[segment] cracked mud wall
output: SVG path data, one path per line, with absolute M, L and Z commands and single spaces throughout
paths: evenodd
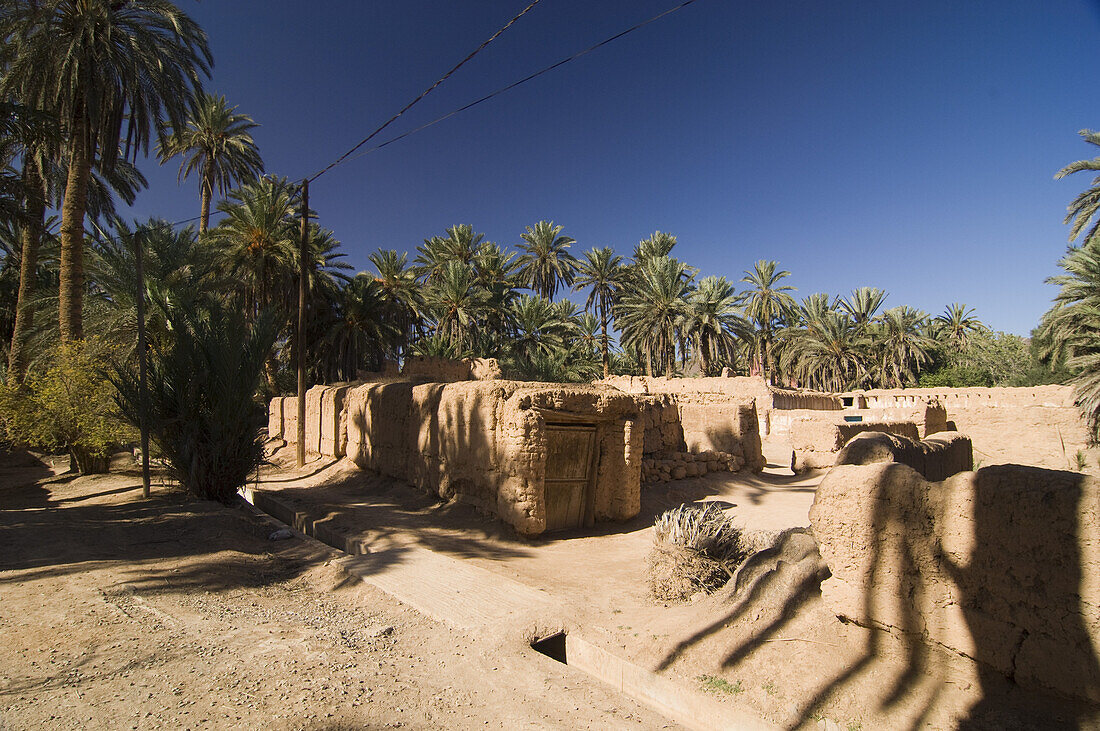
M 947 429 L 964 433 L 972 438 L 976 462 L 985 465 L 1014 463 L 1058 469 L 1072 469 L 1076 452 L 1088 448 L 1087 427 L 1074 403 L 1073 389 L 1068 386 L 1048 385 L 1033 387 L 922 388 L 860 391 L 852 392 L 852 396 L 864 398 L 868 408 L 902 408 L 930 398 L 938 400 L 946 409 Z
M 940 432 L 919 442 L 897 435 L 880 432 L 863 432 L 850 439 L 836 456 L 835 465 L 864 465 L 880 463 L 897 463 L 907 465 L 929 480 L 940 481 L 958 473 L 973 470 L 972 444 L 968 436 L 955 432 Z
M 981 672 L 1003 675 L 1022 685 L 1037 686 L 1093 702 L 1100 702 L 1100 487 L 1096 479 L 1079 474 L 1012 465 L 989 467 L 932 483 L 901 463 L 862 466 L 838 465 L 821 482 L 810 515 L 812 530 L 833 576 L 822 584 L 822 599 L 838 617 L 908 637 L 947 651 L 958 660 L 977 660 Z
M 596 442 L 600 455 L 593 487 L 595 520 L 622 520 L 635 516 L 640 509 L 641 430 L 637 426 L 637 409 L 631 397 L 609 388 L 490 380 L 415 385 L 407 380 L 369 384 L 352 389 L 348 396 L 346 413 L 348 456 L 360 466 L 400 479 L 446 499 L 458 499 L 500 517 L 522 533 L 537 534 L 546 529 L 545 485 L 547 454 L 547 421 L 562 420 L 596 425 Z
M 811 469 L 825 469 L 833 466 L 840 451 L 855 435 L 867 432 L 880 432 L 903 436 L 915 442 L 920 439 L 918 427 L 912 422 L 837 422 L 814 415 L 808 415 L 792 419 L 789 428 L 789 440 L 794 452 L 794 462 L 792 467 L 796 473 Z

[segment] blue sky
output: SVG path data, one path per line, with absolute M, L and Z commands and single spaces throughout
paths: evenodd
M 1079 128 L 1100 128 L 1100 97 L 1093 88 L 1100 61 L 1100 9 L 1084 0 L 927 0 L 911 3 L 698 0 L 692 5 L 528 84 L 419 134 L 334 169 L 311 185 L 311 202 L 323 224 L 334 231 L 357 270 L 378 247 L 409 250 L 454 223 L 470 223 L 490 240 L 514 245 L 525 227 L 541 219 L 554 220 L 579 242 L 573 251 L 608 245 L 627 256 L 638 240 L 659 229 L 678 236 L 677 256 L 703 271 L 736 280 L 758 259 L 778 259 L 800 296 L 870 285 L 889 291 L 888 306 L 907 304 L 938 314 L 949 302 L 964 301 L 993 328 L 1026 335 L 1049 305 L 1054 289 L 1046 283 L 1066 245 L 1065 206 L 1089 179 L 1053 180 L 1058 168 L 1095 152 L 1076 135 Z M 269 173 L 299 179 L 322 168 L 409 101 L 527 4 L 528 0 L 339 2 L 177 0 L 209 33 L 216 66 L 208 89 L 222 94 L 262 125 L 255 134 Z M 676 0 L 545 0 L 379 138 L 417 126 L 676 4 Z M 152 159 L 141 162 L 152 186 L 140 196 L 130 215 L 181 219 L 198 214 L 198 181 L 176 182 L 176 165 L 159 168 Z

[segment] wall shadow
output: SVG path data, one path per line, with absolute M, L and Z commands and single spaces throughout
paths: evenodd
M 1079 547 L 1100 538 L 1095 523 L 1081 525 L 1082 515 L 1095 515 L 1100 505 L 1083 505 L 1082 475 L 1011 466 L 988 468 L 977 473 L 973 505 L 973 541 L 964 561 L 958 558 L 958 541 L 946 547 L 940 542 L 948 501 L 914 499 L 903 492 L 921 485 L 914 479 L 880 479 L 872 496 L 869 568 L 854 617 L 843 618 L 867 627 L 861 648 L 846 651 L 843 666 L 811 687 L 784 726 L 811 727 L 839 694 L 856 694 L 870 713 L 895 719 L 890 728 L 922 728 L 934 713 L 942 724 L 944 702 L 953 702 L 953 727 L 965 729 L 1071 729 L 1100 727 L 1100 704 L 1081 700 L 1085 695 L 1100 699 L 1100 666 L 1085 619 L 1091 611 L 1080 597 L 1086 562 Z M 820 582 L 830 574 L 780 548 L 752 556 L 718 597 L 731 607 L 673 646 L 656 668 L 665 671 L 690 649 L 710 639 L 723 649 L 719 664 L 727 670 L 735 669 L 767 641 L 773 641 L 807 606 L 820 601 Z M 969 635 L 976 663 L 935 645 L 944 639 L 944 626 Z M 746 616 L 755 619 L 750 636 L 722 645 L 721 632 Z M 953 601 L 945 592 L 945 580 L 958 586 L 959 615 L 945 614 Z M 976 677 L 977 683 L 963 696 L 956 691 Z

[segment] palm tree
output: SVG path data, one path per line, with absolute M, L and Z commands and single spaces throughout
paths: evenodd
M 789 334 L 793 341 L 783 354 L 784 366 L 790 370 L 801 383 L 808 387 L 834 392 L 846 390 L 854 386 L 865 377 L 867 370 L 866 352 L 868 341 L 862 330 L 844 313 L 827 311 L 815 322 L 815 327 Z
M 199 171 L 201 200 L 199 233 L 206 233 L 209 227 L 210 203 L 215 190 L 222 196 L 236 184 L 263 174 L 263 163 L 250 131 L 258 126 L 249 116 L 235 113 L 236 108 L 228 106 L 225 97 L 202 93 L 198 98 L 183 127 L 174 130 L 158 142 L 158 154 L 162 163 L 178 156 L 182 158 L 177 180 L 184 180 L 194 171 Z
M 900 306 L 884 311 L 874 334 L 874 341 L 881 353 L 879 364 L 882 370 L 883 379 L 892 387 L 901 388 L 915 380 L 921 366 L 931 360 L 930 351 L 934 345 L 933 341 L 924 334 L 925 323 L 929 317 L 926 313 L 904 306 Z
M 636 245 L 633 258 L 636 263 L 640 263 L 644 260 L 650 258 L 671 256 L 671 252 L 677 243 L 677 237 L 669 233 L 658 230 L 645 239 L 642 240 Z
M 593 249 L 585 253 L 585 258 L 579 262 L 577 274 L 574 284 L 574 289 L 579 290 L 587 287 L 591 288 L 585 303 L 585 309 L 590 310 L 596 305 L 601 332 L 600 347 L 604 379 L 610 375 L 610 351 L 608 331 L 612 307 L 621 285 L 622 267 L 622 257 L 616 255 L 611 247 L 604 247 L 600 249 Z
M 508 333 L 514 328 L 514 304 L 518 298 L 519 265 L 514 253 L 506 252 L 497 244 L 487 241 L 481 247 L 473 262 L 477 284 L 486 292 L 486 309 L 482 332 L 483 340 L 478 353 L 485 356 L 500 356 L 507 348 Z
M 514 332 L 512 340 L 513 353 L 528 366 L 537 359 L 562 351 L 566 346 L 565 334 L 567 329 L 567 321 L 561 317 L 561 312 L 548 300 L 539 296 L 523 295 L 513 305 L 513 322 Z
M 534 227 L 528 226 L 525 233 L 521 234 L 524 243 L 519 244 L 518 248 L 525 252 L 519 259 L 524 284 L 546 299 L 552 300 L 560 284 L 571 286 L 574 280 L 577 263 L 575 258 L 567 251 L 575 240 L 568 236 L 562 235 L 563 225 L 554 226 L 553 222 L 539 221 Z
M 10 210 L 4 217 L 7 223 L 14 226 L 18 220 L 20 269 L 8 363 L 8 380 L 13 383 L 21 383 L 25 374 L 26 364 L 25 348 L 34 325 L 35 311 L 35 287 L 38 277 L 38 250 L 45 232 L 46 212 L 49 188 L 44 172 L 49 170 L 58 153 L 60 130 L 56 119 L 49 115 L 17 104 L 5 104 L 1 110 L 7 118 L 0 125 L 0 159 L 7 163 L 17 156 L 22 159 L 22 170 L 18 178 L 11 176 Z
M 230 192 L 228 199 L 220 202 L 217 209 L 226 215 L 218 226 L 210 231 L 211 241 L 219 247 L 228 270 L 235 274 L 245 286 L 245 310 L 254 319 L 259 312 L 270 307 L 272 285 L 278 280 L 293 273 L 300 236 L 293 225 L 294 201 L 291 187 L 286 181 L 261 178 Z
M 645 354 L 647 376 L 654 376 L 654 359 L 667 376 L 674 371 L 677 345 L 687 312 L 687 296 L 690 290 L 691 277 L 685 264 L 666 256 L 647 258 L 635 271 L 629 290 L 624 292 L 615 309 L 616 324 L 621 333 L 624 346 L 637 348 Z
M 723 277 L 711 277 L 700 280 L 698 288 L 688 296 L 686 331 L 700 354 L 702 374 L 706 376 L 712 375 L 713 363 L 720 357 L 731 363 L 734 359 L 738 340 L 751 338 L 751 326 L 741 314 L 734 291 L 734 286 Z
M 89 179 L 95 163 L 106 173 L 120 160 L 146 151 L 154 129 L 166 119 L 180 128 L 196 95 L 201 92 L 200 75 L 208 75 L 212 61 L 204 31 L 172 3 L 162 0 L 137 3 L 111 0 L 48 0 L 21 3 L 4 15 L 0 34 L 10 45 L 11 62 L 0 84 L 0 97 L 18 97 L 30 106 L 55 112 L 67 130 L 69 168 L 61 215 L 61 251 L 59 312 L 62 341 L 81 340 L 84 281 L 83 256 L 84 221 Z
M 744 295 L 745 315 L 755 326 L 752 369 L 771 381 L 772 373 L 772 347 L 777 327 L 784 318 L 791 316 L 797 307 L 789 291 L 794 291 L 795 287 L 780 284 L 781 280 L 791 275 L 789 271 L 776 271 L 778 265 L 776 261 L 758 260 L 752 272 L 746 271 L 741 281 L 750 284 L 751 288 Z
M 971 315 L 976 311 L 962 303 L 951 303 L 942 314 L 934 318 L 948 342 L 961 352 L 966 346 L 971 334 L 984 332 L 987 328 L 981 321 Z
M 476 330 L 476 325 L 484 312 L 487 299 L 486 291 L 477 285 L 473 269 L 467 264 L 457 261 L 451 261 L 443 269 L 438 282 L 426 291 L 426 299 L 435 321 L 435 333 L 449 342 L 459 357 L 466 356 L 469 339 Z
M 325 349 L 334 367 L 327 369 L 336 380 L 354 380 L 359 369 L 378 370 L 385 354 L 392 351 L 404 335 L 399 324 L 391 316 L 391 304 L 387 299 L 384 281 L 360 273 L 339 291 L 339 310 L 336 319 L 326 328 Z
M 877 314 L 887 296 L 886 292 L 874 287 L 861 287 L 854 290 L 850 298 L 839 298 L 838 303 L 841 310 L 847 313 L 857 327 L 866 328 L 874 321 Z
M 1060 287 L 1053 306 L 1043 317 L 1037 337 L 1043 345 L 1042 358 L 1049 363 L 1065 362 L 1067 367 L 1076 372 L 1069 382 L 1075 389 L 1076 402 L 1087 418 L 1091 435 L 1095 439 L 1100 433 L 1100 241 L 1089 235 L 1081 247 L 1071 247 L 1059 264 L 1067 273 L 1049 278 L 1047 282 Z
M 1072 243 L 1083 231 L 1086 242 L 1094 238 L 1100 226 L 1100 218 L 1096 217 L 1100 209 L 1100 175 L 1096 175 L 1090 186 L 1078 195 L 1068 206 L 1064 223 L 1072 223 L 1069 239 Z M 1079 160 L 1063 168 L 1055 175 L 1055 179 L 1061 179 L 1078 172 L 1087 171 L 1100 174 L 1100 156 L 1089 160 Z M 1090 145 L 1100 146 L 1100 133 L 1083 128 L 1078 134 Z
M 392 348 L 387 354 L 396 358 L 403 354 L 418 327 L 424 300 L 421 290 L 416 283 L 415 271 L 407 265 L 408 255 L 391 249 L 374 252 L 368 257 L 376 271 L 375 278 L 380 287 L 380 295 L 385 307 L 387 319 L 393 323 L 398 332 Z

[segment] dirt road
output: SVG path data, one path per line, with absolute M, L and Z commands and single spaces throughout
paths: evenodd
M 0 729 L 197 728 L 341 729 L 355 728 L 672 728 L 670 722 L 592 679 L 512 642 L 477 641 L 420 615 L 371 587 L 350 580 L 330 563 L 335 554 L 317 543 L 299 539 L 268 541 L 271 525 L 246 509 L 193 500 L 177 492 L 157 491 L 152 500 L 142 500 L 136 473 L 59 480 L 43 464 L 8 460 L 0 477 Z

